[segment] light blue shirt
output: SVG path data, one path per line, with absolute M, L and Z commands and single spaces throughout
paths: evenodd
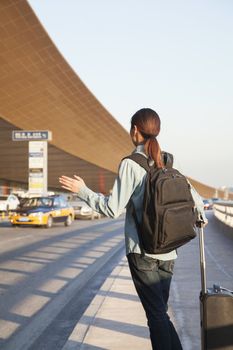
M 78 196 L 88 204 L 94 210 L 103 214 L 108 217 L 117 218 L 126 208 L 125 229 L 125 236 L 126 254 L 132 253 L 136 253 L 140 254 L 141 252 L 137 230 L 135 221 L 133 217 L 133 204 L 139 222 L 140 224 L 143 208 L 143 198 L 145 185 L 146 171 L 145 169 L 131 159 L 125 159 L 120 163 L 118 175 L 113 186 L 112 193 L 108 196 L 101 195 L 94 192 L 86 186 L 82 187 L 78 193 Z M 174 249 L 173 251 L 165 254 L 145 254 L 148 256 L 161 260 L 171 260 L 177 257 L 176 251 Z M 194 200 L 199 212 L 201 213 L 204 219 L 204 208 L 202 200 L 196 191 L 192 187 L 192 193 Z M 139 145 L 134 152 L 141 153 L 146 157 L 143 145 Z

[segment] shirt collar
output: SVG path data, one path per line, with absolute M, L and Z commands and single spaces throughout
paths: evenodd
M 144 155 L 146 157 L 147 157 L 145 153 L 144 144 L 140 144 L 139 146 L 138 144 L 133 153 L 140 153 Z
M 136 152 L 145 153 L 144 148 L 144 144 L 139 144 L 136 148 L 135 150 Z

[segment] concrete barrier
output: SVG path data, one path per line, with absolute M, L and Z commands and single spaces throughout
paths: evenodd
M 214 204 L 213 208 L 215 217 L 226 225 L 232 228 L 233 228 L 233 201 L 229 202 L 218 202 Z

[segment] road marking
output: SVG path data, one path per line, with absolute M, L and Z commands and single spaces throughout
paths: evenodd
M 35 237 L 35 235 L 33 234 L 29 234 L 31 235 L 27 235 L 11 239 L 9 239 L 3 242 L 1 242 L 1 247 L 7 244 L 8 243 L 19 240 L 30 237 Z
M 206 245 L 205 250 L 206 252 L 212 260 L 216 265 L 220 271 L 224 273 L 226 277 L 230 278 L 231 280 L 233 277 L 233 276 L 228 273 L 220 264 L 216 259 L 215 257 L 210 251 Z

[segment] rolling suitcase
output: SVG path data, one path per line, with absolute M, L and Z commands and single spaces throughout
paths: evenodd
M 201 325 L 201 338 L 202 350 L 233 350 L 233 292 L 214 284 L 212 288 L 206 288 L 206 272 L 205 259 L 203 226 L 200 224 L 199 231 L 200 259 L 201 279 L 200 307 Z

